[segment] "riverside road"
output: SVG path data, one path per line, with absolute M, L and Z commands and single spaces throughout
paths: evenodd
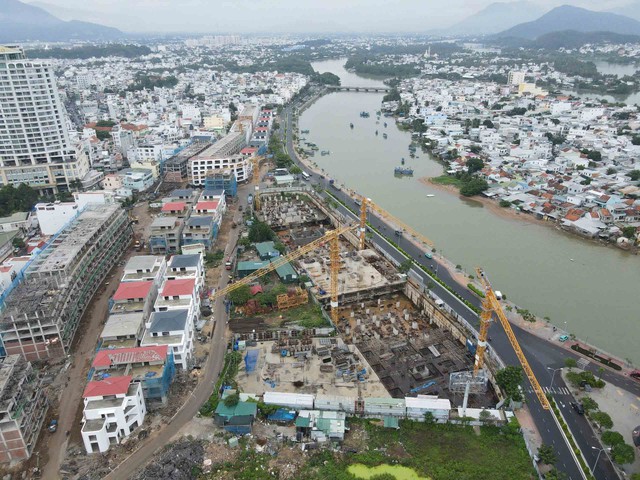
M 550 387 L 553 370 L 564 366 L 564 360 L 569 357 L 579 359 L 578 355 L 515 326 L 511 325 L 540 384 L 544 387 Z M 580 466 L 575 462 L 551 413 L 542 408 L 536 396 L 530 388 L 524 388 L 525 397 L 535 424 L 545 444 L 553 445 L 559 458 L 556 467 L 567 475 L 570 480 L 583 479 Z M 577 414 L 569 405 L 573 398 L 570 394 L 552 394 L 590 468 L 596 463 L 598 451 L 602 446 L 585 417 Z M 479 324 L 477 315 L 446 288 L 432 280 L 431 276 L 420 269 L 414 268 L 424 284 L 433 283 L 432 291 L 447 304 L 458 315 L 477 328 Z M 372 232 L 372 241 L 399 264 L 406 257 L 377 232 L 394 232 L 394 226 L 386 223 L 376 216 L 370 215 L 369 222 L 376 231 Z M 283 110 L 280 134 L 285 130 L 287 152 L 296 163 L 311 175 L 310 183 L 317 183 L 328 189 L 328 180 L 306 169 L 304 164 L 300 163 L 293 147 L 291 106 Z M 520 365 L 504 331 L 498 326 L 491 326 L 491 346 L 506 365 Z M 452 278 L 448 271 L 443 268 L 438 270 L 438 276 L 446 285 L 471 304 L 480 308 L 481 300 Z M 433 262 L 424 258 L 424 251 L 407 239 L 393 237 L 395 242 L 415 261 L 428 269 Z M 597 480 L 610 480 L 619 477 L 609 457 L 602 454 L 592 472 Z M 640 396 L 640 385 L 621 375 L 606 370 L 602 375 L 603 380 Z M 341 190 L 331 189 L 331 193 L 349 208 L 339 205 L 338 210 L 346 218 L 359 219 L 355 213 L 360 209 L 348 194 Z M 567 387 L 557 374 L 554 383 L 554 387 Z M 597 373 L 598 367 L 590 363 L 587 369 Z

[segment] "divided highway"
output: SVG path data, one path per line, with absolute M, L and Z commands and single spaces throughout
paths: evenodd
M 585 417 L 577 414 L 570 405 L 573 398 L 558 374 L 554 380 L 553 389 L 549 390 L 552 379 L 552 370 L 564 366 L 564 360 L 568 357 L 579 359 L 578 355 L 522 329 L 511 325 L 539 382 L 546 391 L 551 391 L 557 404 L 586 459 L 590 469 L 596 463 L 598 451 L 602 447 Z M 572 480 L 583 479 L 580 467 L 574 460 L 551 413 L 542 408 L 531 388 L 525 388 L 525 397 L 535 424 L 545 444 L 553 445 L 558 455 L 559 460 L 556 466 Z M 425 258 L 424 252 L 409 240 L 393 236 L 394 226 L 386 223 L 374 215 L 369 215 L 370 224 L 378 231 L 372 232 L 372 241 L 400 264 L 406 257 L 377 232 L 387 233 L 416 262 L 429 269 L 434 262 Z M 414 268 L 426 286 L 429 281 L 434 284 L 432 291 L 446 303 L 457 314 L 476 328 L 479 324 L 477 315 L 454 295 L 420 269 Z M 305 169 L 293 150 L 291 106 L 283 110 L 280 134 L 287 137 L 285 143 L 288 154 L 299 166 L 310 174 L 310 183 L 317 183 L 329 189 L 328 179 Z M 503 330 L 498 326 L 491 326 L 491 346 L 506 364 L 519 365 L 518 360 Z M 454 280 L 446 269 L 438 269 L 438 277 L 460 296 L 475 306 L 480 307 L 481 301 L 466 288 Z M 350 208 L 339 205 L 338 211 L 347 218 L 359 221 L 358 216 L 353 213 L 360 211 L 353 199 L 343 191 L 331 189 L 331 193 Z M 607 455 L 601 455 L 593 472 L 597 480 L 611 480 L 619 477 Z M 606 370 L 602 376 L 605 381 L 640 395 L 640 385 L 629 379 Z M 587 368 L 597 374 L 598 367 L 591 364 Z

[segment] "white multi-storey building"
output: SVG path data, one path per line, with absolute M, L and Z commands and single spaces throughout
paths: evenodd
M 146 413 L 146 406 L 143 395 L 142 383 L 132 381 L 132 376 L 116 376 L 105 378 L 99 381 L 90 381 L 83 394 L 84 402 L 82 436 L 87 453 L 106 452 L 112 444 L 118 444 L 134 430 L 143 423 Z
M 0 183 L 4 185 L 25 183 L 45 193 L 55 193 L 61 190 L 67 190 L 70 183 L 75 180 L 81 179 L 89 172 L 89 160 L 83 151 L 73 149 L 66 122 L 64 107 L 59 96 L 53 69 L 49 64 L 27 60 L 22 48 L 14 46 L 0 46 Z

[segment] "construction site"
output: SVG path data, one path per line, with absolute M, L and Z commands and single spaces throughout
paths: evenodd
M 436 395 L 461 405 L 470 378 L 468 407 L 494 406 L 497 400 L 485 375 L 472 376 L 459 373 L 473 371 L 474 351 L 466 345 L 467 333 L 462 333 L 425 292 L 419 293 L 420 301 L 416 302 L 407 277 L 368 243 L 363 244 L 350 227 L 343 228 L 343 235 L 325 242 L 321 234 L 339 224 L 334 211 L 313 194 L 280 193 L 261 196 L 259 218 L 269 224 L 289 251 L 298 252 L 293 267 L 312 301 L 321 306 L 319 310 L 327 321 L 323 328 L 302 328 L 281 306 L 274 311 L 260 311 L 258 299 L 254 309 L 242 312 L 245 317 L 232 317 L 230 324 L 236 342 L 235 348 L 244 352 L 245 360 L 237 379 L 242 391 L 257 393 L 276 391 L 332 395 L 405 398 L 420 395 Z M 250 284 L 252 294 L 268 290 L 275 276 L 271 272 Z M 301 232 L 314 232 L 304 244 L 293 240 Z M 308 312 L 298 302 L 292 311 L 302 317 Z M 332 278 L 332 260 L 339 262 L 336 278 Z M 337 294 L 333 296 L 332 283 L 337 279 Z M 264 259 L 264 248 L 257 246 L 260 257 Z M 243 269 L 247 268 L 245 251 L 242 258 Z M 282 277 L 279 267 L 273 269 Z M 289 298 L 296 296 L 289 290 Z

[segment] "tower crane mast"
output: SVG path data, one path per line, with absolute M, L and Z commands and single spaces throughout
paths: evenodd
M 488 332 L 493 313 L 497 316 L 518 359 L 534 391 L 540 402 L 543 409 L 550 410 L 550 404 L 527 360 L 520 346 L 509 322 L 499 301 L 496 296 L 492 287 L 484 272 L 481 268 L 476 268 L 477 277 L 483 285 L 485 296 L 482 301 L 482 311 L 480 317 L 480 329 L 474 367 L 474 377 L 483 364 Z

